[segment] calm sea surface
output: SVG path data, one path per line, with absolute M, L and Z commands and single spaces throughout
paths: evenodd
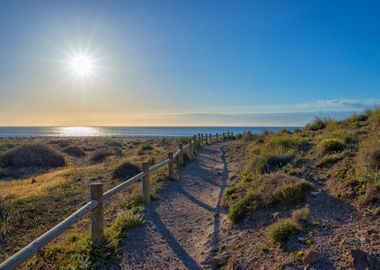
M 235 134 L 250 131 L 253 133 L 258 134 L 266 130 L 275 132 L 285 128 L 283 127 L 0 127 L 0 137 L 4 138 L 7 137 L 35 137 L 46 136 L 53 137 L 62 136 L 66 137 L 75 136 L 157 136 L 161 137 L 182 136 L 190 136 L 199 133 L 221 133 L 230 131 Z M 298 127 L 285 127 L 290 131 L 291 131 Z

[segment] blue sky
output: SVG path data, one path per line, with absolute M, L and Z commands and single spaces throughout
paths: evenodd
M 212 125 L 221 123 L 227 125 L 301 125 L 318 114 L 336 116 L 343 112 L 359 111 L 366 107 L 378 105 L 380 101 L 380 16 L 380 3 L 376 1 L 173 1 L 0 1 L 0 125 Z M 68 72 L 68 58 L 80 52 L 89 55 L 96 63 L 95 75 L 84 80 L 76 78 Z

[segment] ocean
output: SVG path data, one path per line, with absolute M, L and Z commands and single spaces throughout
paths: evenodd
M 285 128 L 291 131 L 299 127 L 204 127 L 206 126 L 196 127 L 190 126 L 192 127 L 0 127 L 0 138 L 21 137 L 74 137 L 78 136 L 83 137 L 95 136 L 108 137 L 121 137 L 132 136 L 155 137 L 172 137 L 191 136 L 195 134 L 202 133 L 213 134 L 217 133 L 222 134 L 223 132 L 227 133 L 228 131 L 236 134 L 250 131 L 255 134 L 260 134 L 266 130 L 276 132 Z

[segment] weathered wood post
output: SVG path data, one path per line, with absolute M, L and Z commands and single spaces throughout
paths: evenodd
M 169 152 L 168 155 L 168 159 L 170 159 L 170 162 L 168 164 L 168 175 L 171 180 L 173 177 L 173 162 L 174 164 L 173 156 L 173 152 Z
M 179 144 L 179 149 L 180 151 L 178 157 L 179 166 L 183 166 L 184 164 L 184 157 L 183 148 L 183 144 Z
M 227 139 L 230 139 L 230 132 L 228 130 L 227 135 Z
M 217 144 L 219 141 L 218 137 L 218 133 L 216 133 L 216 140 Z
M 197 153 L 197 147 L 198 147 L 197 143 L 197 139 L 196 135 L 193 136 L 192 145 L 193 146 L 192 149 L 193 153 Z
M 96 207 L 91 211 L 91 239 L 94 244 L 98 244 L 99 245 L 104 239 L 104 206 L 103 187 L 103 183 L 91 183 L 90 188 L 91 200 L 95 200 L 99 202 L 98 203 Z
M 203 146 L 204 142 L 204 137 L 202 132 L 201 137 L 201 143 Z
M 192 159 L 193 150 L 192 149 L 192 141 L 190 140 L 188 149 L 188 153 L 189 159 Z
M 223 132 L 223 142 L 225 139 L 225 132 Z
M 199 132 L 198 135 L 198 148 L 201 144 L 201 137 Z
M 210 132 L 209 137 L 210 144 L 212 144 L 212 136 Z
M 231 139 L 234 139 L 233 132 L 232 130 L 231 135 Z
M 144 205 L 149 204 L 150 202 L 150 184 L 149 165 L 147 162 L 143 162 L 145 163 L 142 163 L 142 170 L 144 173 L 145 174 L 143 178 L 142 185 L 143 185 L 142 189 L 143 201 Z

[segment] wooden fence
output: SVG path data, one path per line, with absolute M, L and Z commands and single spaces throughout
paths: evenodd
M 104 238 L 104 201 L 109 199 L 117 193 L 124 190 L 137 181 L 142 180 L 142 198 L 145 205 L 150 202 L 150 174 L 168 164 L 168 173 L 169 177 L 173 177 L 173 170 L 175 161 L 178 161 L 178 164 L 181 168 L 184 164 L 184 154 L 186 153 L 191 160 L 201 145 L 211 144 L 233 138 L 233 132 L 228 132 L 220 134 L 216 133 L 215 135 L 201 133 L 194 135 L 191 141 L 187 145 L 180 144 L 178 149 L 175 153 L 169 152 L 167 159 L 150 167 L 148 163 L 142 163 L 142 172 L 136 175 L 115 187 L 103 193 L 103 183 L 91 183 L 90 188 L 91 200 L 68 217 L 33 241 L 29 244 L 0 264 L 0 270 L 7 270 L 14 269 L 19 266 L 33 255 L 40 249 L 49 243 L 62 233 L 89 213 L 91 213 L 91 239 L 93 243 L 101 243 Z

